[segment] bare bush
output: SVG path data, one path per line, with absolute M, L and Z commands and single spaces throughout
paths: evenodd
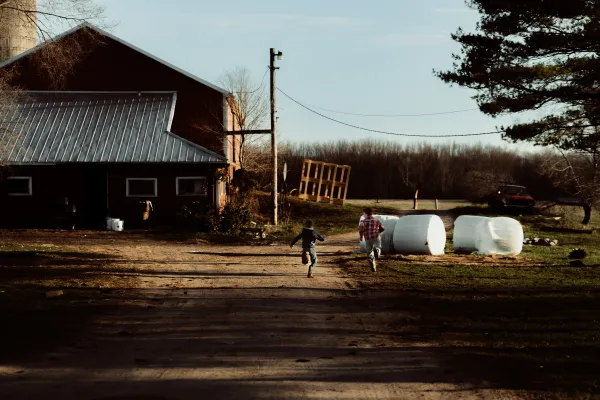
M 502 183 L 514 183 L 513 177 L 507 173 L 493 171 L 487 170 L 489 171 L 470 171 L 466 173 L 462 182 L 463 198 L 473 202 L 487 202 L 489 197 L 498 187 Z
M 586 225 L 590 222 L 592 209 L 600 207 L 600 148 L 592 146 L 585 150 L 574 151 L 566 152 L 562 151 L 548 152 L 544 161 L 543 170 L 547 177 L 551 179 L 556 187 L 569 195 L 577 198 L 582 206 L 584 211 L 584 218 L 581 223 Z
M 234 133 L 228 132 L 231 128 L 222 124 L 221 115 L 214 114 L 212 121 L 199 123 L 195 127 L 204 133 L 221 139 L 221 143 L 226 142 L 233 150 L 232 161 L 238 164 L 243 169 L 248 169 L 259 173 L 267 165 L 262 162 L 262 149 L 267 143 L 269 138 L 268 134 L 255 134 L 248 131 L 267 129 L 270 110 L 266 90 L 264 77 L 260 83 L 253 82 L 249 70 L 243 67 L 239 67 L 225 72 L 219 80 L 220 84 L 229 94 L 227 100 Z M 219 151 L 216 147 L 214 150 Z

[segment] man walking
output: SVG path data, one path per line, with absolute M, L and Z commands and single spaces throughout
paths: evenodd
M 368 260 L 372 270 L 374 273 L 376 270 L 376 259 L 378 259 L 381 253 L 381 242 L 380 233 L 384 231 L 384 227 L 378 220 L 373 217 L 373 212 L 372 208 L 367 208 L 363 210 L 365 215 L 359 226 L 359 233 L 361 242 L 364 238 L 366 242 Z

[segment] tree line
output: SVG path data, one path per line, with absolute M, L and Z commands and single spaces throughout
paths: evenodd
M 515 152 L 499 146 L 485 145 L 443 144 L 433 145 L 424 143 L 414 144 L 401 144 L 396 142 L 375 140 L 343 141 L 316 143 L 292 143 L 280 147 L 280 167 L 287 162 L 288 168 L 287 189 L 298 188 L 304 159 L 352 166 L 348 197 L 354 199 L 411 199 L 418 188 L 420 198 L 479 200 L 490 194 L 502 183 L 526 185 L 537 199 L 552 199 L 567 195 L 566 191 L 556 185 L 555 180 L 548 172 L 548 162 L 554 155 L 548 152 Z M 267 187 L 270 177 L 268 173 L 260 178 Z M 268 158 L 268 154 L 264 154 L 263 162 Z

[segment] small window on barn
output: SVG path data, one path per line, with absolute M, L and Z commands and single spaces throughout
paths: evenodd
M 9 177 L 7 181 L 7 192 L 9 196 L 32 196 L 32 177 Z
M 157 178 L 127 178 L 126 182 L 126 193 L 127 197 L 157 197 Z
M 176 177 L 176 192 L 178 196 L 207 196 L 207 181 L 206 177 Z

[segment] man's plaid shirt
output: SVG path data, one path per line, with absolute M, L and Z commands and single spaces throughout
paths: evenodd
M 359 232 L 362 240 L 363 237 L 365 240 L 372 240 L 378 238 L 380 234 L 379 230 L 380 226 L 383 226 L 379 221 L 371 216 L 367 216 L 362 222 L 360 226 Z

